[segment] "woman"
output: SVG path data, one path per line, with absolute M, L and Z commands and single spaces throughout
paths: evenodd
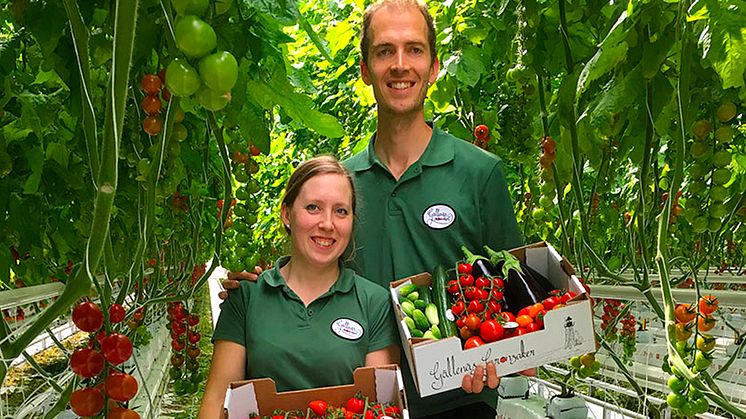
M 289 179 L 281 206 L 281 219 L 291 239 L 291 255 L 281 257 L 272 269 L 262 273 L 256 282 L 242 281 L 239 292 L 232 292 L 224 303 L 213 335 L 214 347 L 213 358 L 199 418 L 220 418 L 226 389 L 230 382 L 268 376 L 276 382 L 278 392 L 351 383 L 353 371 L 356 367 L 396 363 L 399 359 L 399 341 L 389 294 L 385 289 L 342 267 L 340 260 L 351 238 L 355 211 L 355 192 L 350 174 L 334 157 L 320 156 L 309 160 L 299 166 Z

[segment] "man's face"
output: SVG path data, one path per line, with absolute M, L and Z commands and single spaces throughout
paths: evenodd
M 415 113 L 422 113 L 429 83 L 435 82 L 439 68 L 437 60 L 433 61 L 428 45 L 426 20 L 416 7 L 401 8 L 393 6 L 384 6 L 374 14 L 370 24 L 371 41 L 366 64 L 361 60 L 361 74 L 365 83 L 373 86 L 379 114 L 400 115 Z

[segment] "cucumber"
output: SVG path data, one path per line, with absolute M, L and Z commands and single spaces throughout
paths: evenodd
M 442 335 L 438 326 L 434 325 L 428 330 L 432 333 L 432 334 L 436 340 L 442 338 Z
M 411 333 L 412 337 L 421 338 L 423 337 L 423 332 L 417 329 L 415 329 L 411 331 Z
M 406 296 L 406 298 L 413 302 L 419 299 L 419 292 L 417 291 L 413 291 Z
M 429 286 L 420 286 L 418 289 L 420 299 L 422 299 L 426 304 L 430 304 L 432 302 L 431 291 Z
M 435 340 L 437 340 L 437 338 L 436 338 L 431 330 L 428 330 L 424 332 L 423 337 L 424 338 Z
M 438 311 L 435 304 L 431 303 L 426 307 L 424 312 L 428 320 L 431 325 L 438 326 L 439 324 L 439 320 Z
M 405 297 L 418 289 L 417 285 L 410 283 L 399 288 L 399 295 L 403 297 Z
M 428 321 L 424 313 L 418 309 L 414 309 L 412 316 L 418 329 L 424 332 L 428 330 L 431 326 Z
M 416 326 L 414 320 L 410 317 L 404 317 L 404 321 L 409 331 L 411 332 L 414 330 L 416 330 Z
M 408 300 L 405 300 L 401 302 L 402 311 L 406 314 L 406 315 L 411 317 L 416 307 L 415 306 L 412 302 Z
M 446 317 L 446 313 L 449 308 L 449 297 L 446 288 L 446 284 L 448 279 L 444 268 L 442 265 L 438 265 L 433 269 L 432 279 L 433 297 L 438 313 L 438 318 L 442 320 L 439 325 L 442 336 L 445 338 L 456 336 L 458 332 L 455 323 L 451 321 Z
M 424 311 L 428 305 L 423 299 L 417 299 L 419 300 L 415 300 L 414 303 L 415 308 L 419 309 Z

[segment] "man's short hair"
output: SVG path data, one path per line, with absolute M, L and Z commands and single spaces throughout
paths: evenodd
M 386 6 L 391 6 L 399 8 L 404 8 L 413 6 L 418 9 L 425 19 L 428 32 L 428 43 L 431 55 L 431 62 L 434 63 L 436 59 L 436 38 L 433 18 L 428 9 L 426 4 L 419 0 L 377 0 L 366 8 L 363 17 L 363 23 L 361 37 L 360 48 L 363 62 L 368 64 L 368 54 L 370 46 L 370 24 L 373 16 L 377 11 Z

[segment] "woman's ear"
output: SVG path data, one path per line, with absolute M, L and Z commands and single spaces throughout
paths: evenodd
M 287 206 L 288 205 L 283 204 L 281 207 L 281 219 L 286 229 L 290 229 L 290 217 L 289 210 Z

